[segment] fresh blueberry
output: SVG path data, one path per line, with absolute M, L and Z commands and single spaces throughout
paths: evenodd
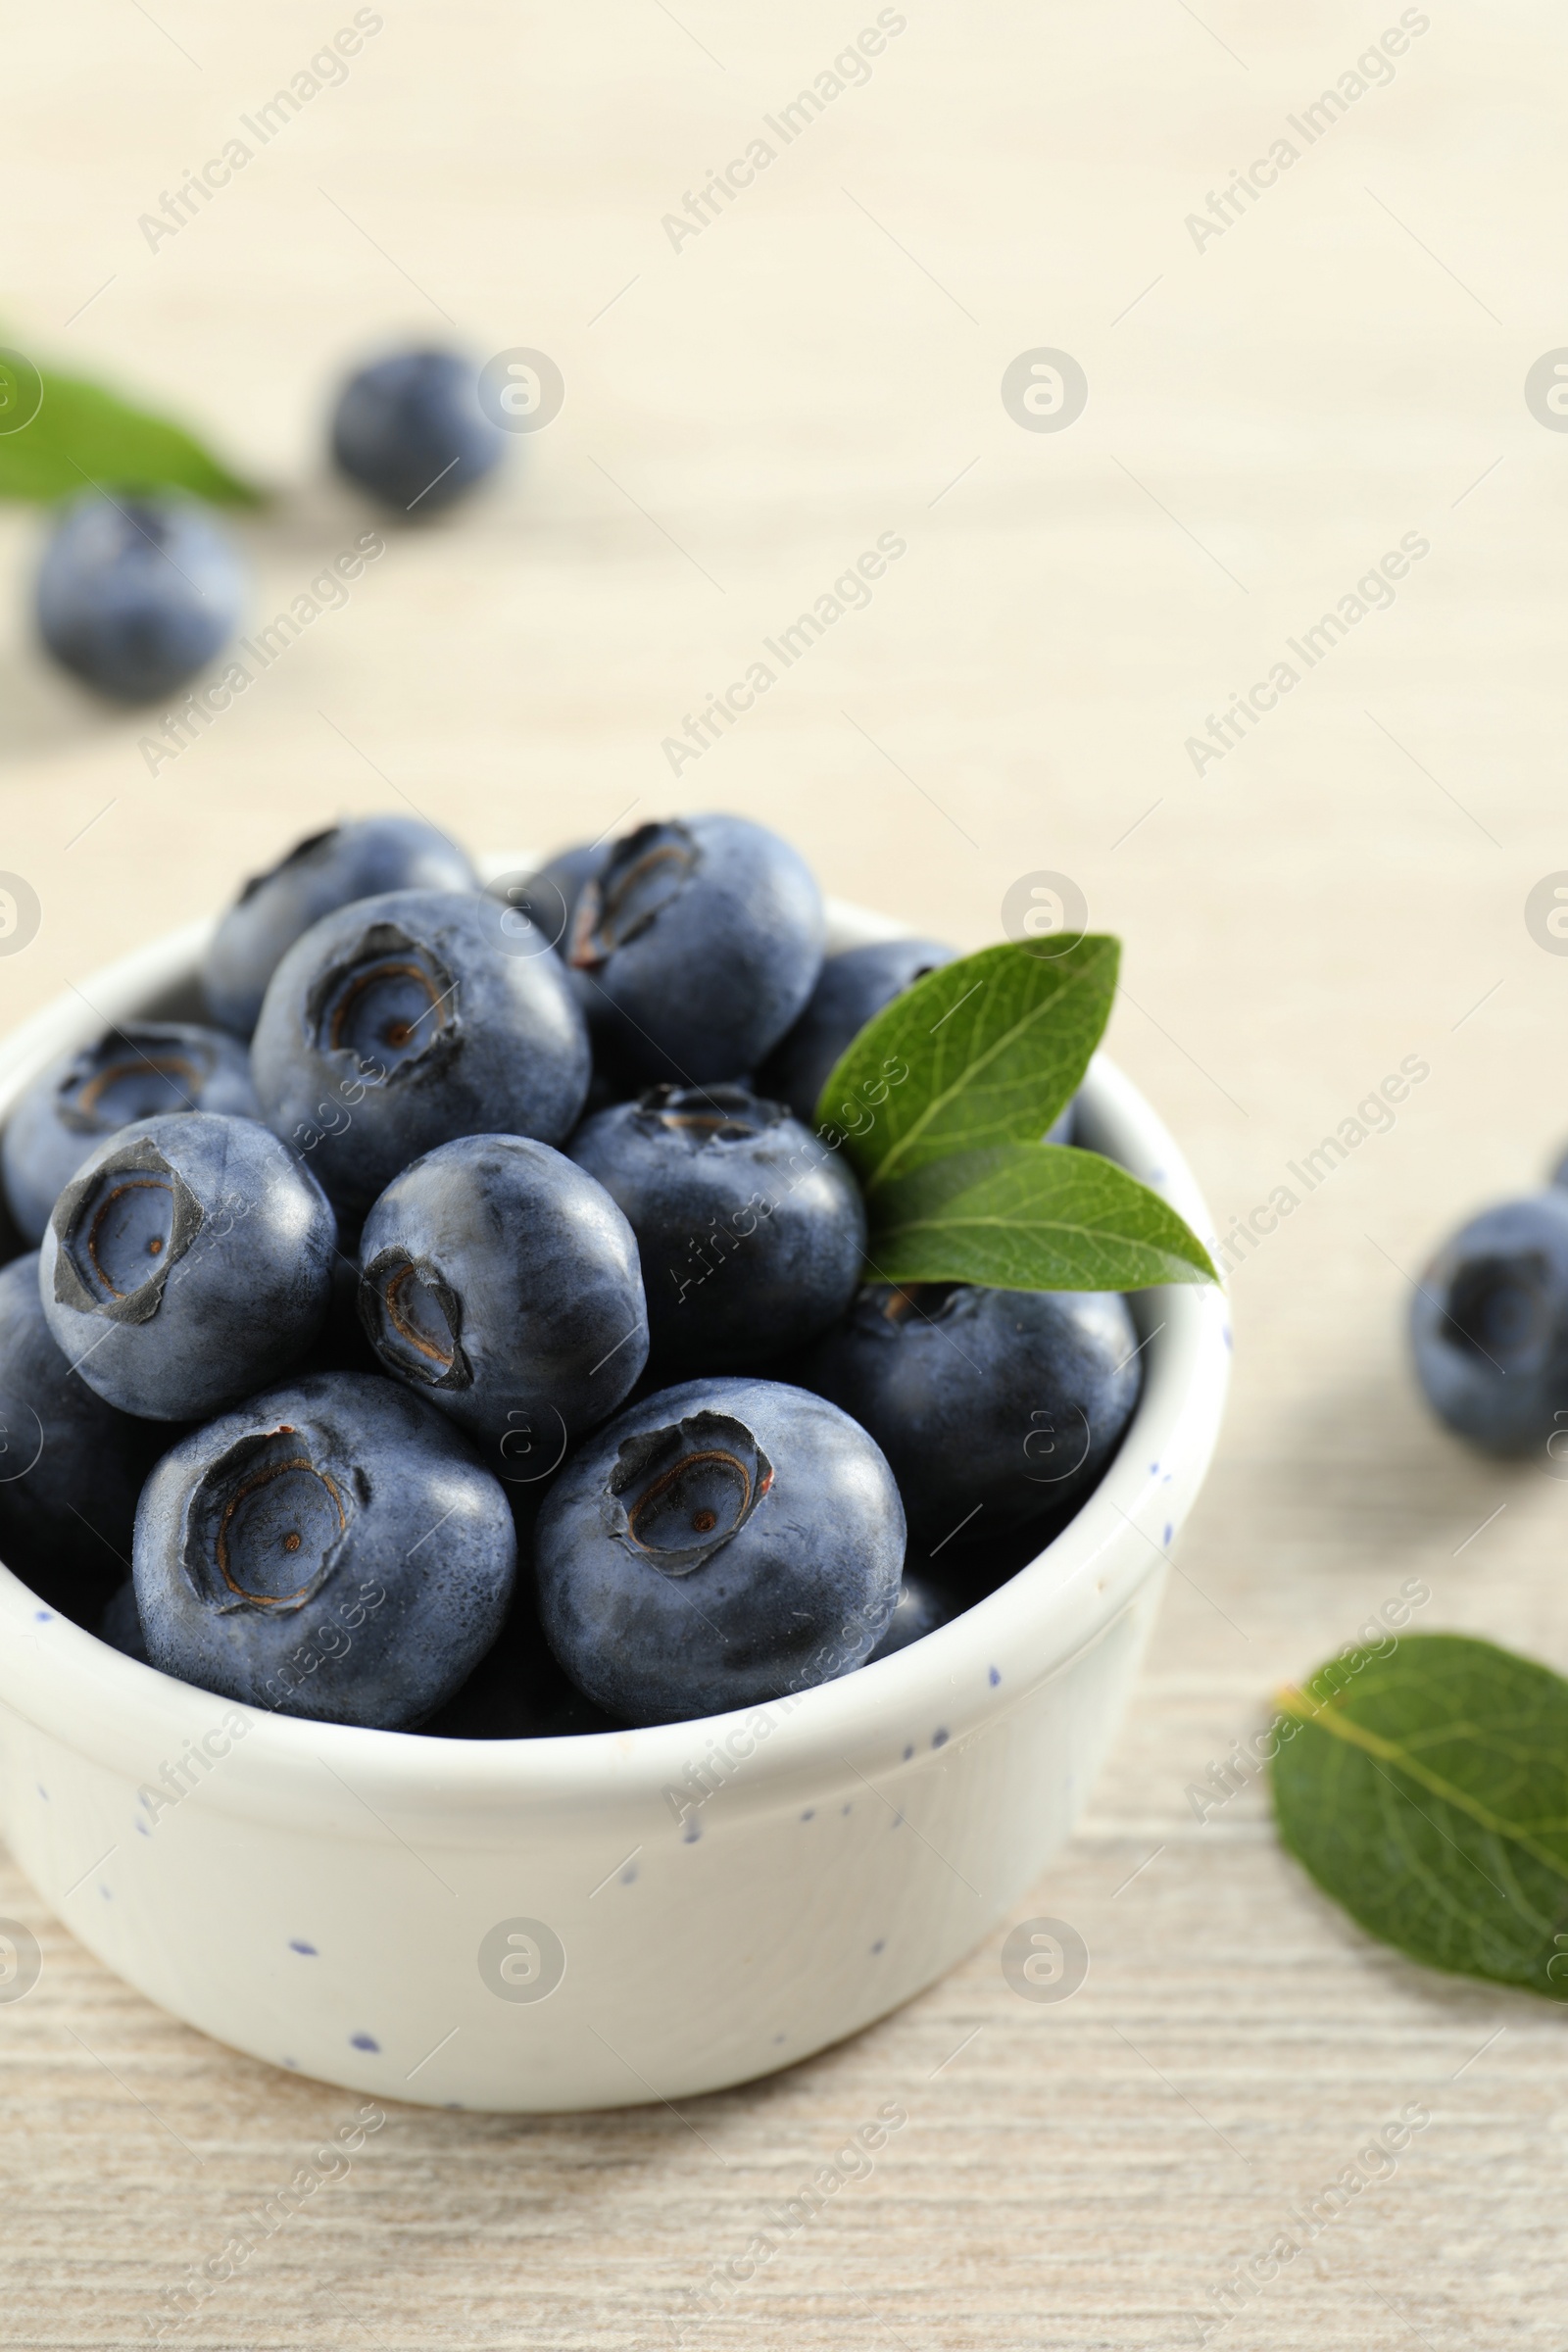
M 648 1300 L 654 1367 L 664 1378 L 754 1367 L 805 1344 L 834 1321 L 853 1299 L 862 1267 L 866 1220 L 858 1189 L 844 1163 L 775 1102 L 760 1101 L 741 1087 L 719 1085 L 705 1091 L 662 1087 L 589 1118 L 570 1141 L 569 1154 L 614 1197 L 635 1232 Z
M 575 998 L 591 1029 L 602 998 L 589 973 L 572 968 L 568 959 L 576 910 L 583 889 L 611 854 L 609 845 L 595 844 L 565 849 L 535 872 L 517 871 L 501 875 L 486 886 L 487 895 L 503 903 L 500 930 L 513 954 L 554 953 L 561 960 Z M 610 1100 L 636 1091 L 641 1082 L 632 1074 Z M 595 1069 L 596 1081 L 609 1057 L 602 1037 Z
M 467 854 L 424 821 L 397 816 L 379 816 L 348 821 L 300 841 L 274 867 L 251 879 L 217 927 L 203 963 L 202 986 L 213 1019 L 243 1038 L 253 1033 L 269 980 L 287 950 L 322 916 L 358 900 L 396 890 L 467 891 L 478 885 Z
M 710 814 L 641 827 L 614 844 L 600 870 L 584 883 L 574 910 L 569 962 L 594 983 L 592 1021 L 646 1079 L 696 1084 L 744 1078 L 771 1051 L 803 1010 L 820 971 L 823 916 L 816 884 L 799 855 L 775 834 L 739 817 Z
M 312 1161 L 333 1200 L 363 1212 L 414 1157 L 457 1137 L 511 1132 L 554 1144 L 564 1139 L 580 1115 L 590 1077 L 587 1030 L 556 956 L 514 952 L 502 927 L 507 909 L 480 894 L 401 891 L 357 902 L 325 916 L 288 950 L 269 985 L 253 1045 L 253 1073 L 265 1114 L 275 1132 Z
M 955 951 L 938 943 L 916 939 L 898 939 L 850 949 L 828 957 L 804 1012 L 756 1076 L 758 1093 L 786 1102 L 801 1121 L 815 1129 L 821 1093 L 836 1064 L 859 1033 L 884 1008 L 929 973 L 955 961 Z M 1069 1102 L 1042 1138 L 1048 1143 L 1068 1145 L 1073 1139 L 1074 1104 Z
M 552 1487 L 539 1516 L 535 1561 L 541 1615 L 550 1643 L 573 1682 L 600 1706 L 636 1724 L 682 1720 L 755 1703 L 835 1678 L 861 1664 L 887 1627 L 897 1601 L 905 1545 L 905 1519 L 891 1472 L 874 1443 L 842 1412 L 803 1391 L 767 1381 L 706 1379 L 650 1396 L 587 1442 Z
M 584 1119 L 635 1098 L 647 1091 L 644 1081 L 626 1069 L 617 1057 L 606 1052 L 601 1039 L 595 1045 L 589 1090 L 584 1108 Z
M 359 1236 L 352 1224 L 339 1220 L 337 1250 L 332 1266 L 330 1299 L 326 1318 L 315 1344 L 300 1360 L 293 1377 L 302 1377 L 309 1372 L 348 1372 L 377 1374 L 383 1369 L 366 1335 L 359 1312 L 360 1272 L 358 1255 Z
M 814 1128 L 818 1102 L 829 1075 L 856 1037 L 872 1018 L 926 974 L 955 960 L 955 951 L 937 943 L 916 939 L 895 939 L 845 951 L 827 957 L 806 1009 L 758 1075 L 758 1091 L 787 1103 L 801 1121 Z
M 758 1092 L 784 1101 L 806 1125 L 816 1127 L 819 1099 L 834 1067 L 861 1030 L 883 1009 L 929 973 L 955 961 L 955 951 L 936 942 L 899 938 L 845 951 L 827 958 L 809 1002 L 798 1021 L 757 1075 Z M 1069 1102 L 1046 1132 L 1044 1142 L 1064 1145 L 1072 1143 L 1075 1103 Z
M 6 1201 L 20 1233 L 31 1245 L 40 1242 L 56 1199 L 98 1143 L 133 1121 L 187 1110 L 202 1110 L 257 1119 L 260 1115 L 245 1048 L 221 1032 L 192 1025 L 142 1023 L 107 1030 L 89 1046 L 56 1059 L 22 1095 L 6 1125 L 0 1149 Z
M 911 1542 L 924 1546 L 984 1542 L 1051 1508 L 1080 1501 L 1099 1481 L 1127 1426 L 1140 1391 L 1141 1362 L 1132 1315 L 1120 1294 L 1019 1292 L 956 1285 L 898 1288 L 874 1284 L 862 1291 L 847 1319 L 808 1354 L 800 1377 L 866 1427 L 891 1463 L 907 1512 Z
M 1568 1194 L 1553 1190 L 1491 1208 L 1467 1224 L 1446 1243 L 1423 1274 L 1412 1299 L 1410 1330 L 1417 1374 L 1429 1402 L 1447 1426 L 1485 1451 L 1504 1455 L 1555 1449 L 1554 1438 L 1568 1431 Z
M 532 1597 L 519 1575 L 517 1594 L 501 1635 L 461 1689 L 437 1713 L 427 1718 L 418 1729 L 430 1736 L 469 1740 L 526 1739 L 575 1736 L 626 1728 L 622 1722 L 595 1706 L 566 1677 L 547 1643 Z
M 224 1410 L 294 1366 L 318 1337 L 328 1313 L 336 1237 L 334 1214 L 310 1171 L 264 1127 L 252 1120 L 192 1111 L 129 1125 L 96 1149 L 60 1197 L 43 1239 L 38 1274 L 44 1312 L 54 1339 L 94 1391 L 123 1411 L 156 1421 L 191 1419 Z
M 1068 1503 L 1052 1505 L 980 1542 L 967 1540 L 984 1524 L 981 1520 L 950 1542 L 951 1521 L 940 1534 L 920 1543 L 911 1535 L 906 1561 L 906 1581 L 923 1579 L 952 1593 L 954 1612 L 967 1608 L 1003 1586 L 1038 1558 L 1075 1519 L 1084 1497 L 1081 1494 Z M 1054 1491 L 1048 1486 L 1041 1491 L 1048 1495 Z
M 60 520 L 44 554 L 36 584 L 36 615 L 42 639 L 54 658 L 83 681 L 116 700 L 131 703 L 160 699 L 203 668 L 234 634 L 244 608 L 244 580 L 236 557 L 215 524 L 195 506 L 172 501 L 117 500 L 95 492 L 84 495 Z
M 387 356 L 353 374 L 340 390 L 331 424 L 331 451 L 340 471 L 378 500 L 400 512 L 429 513 L 447 506 L 490 472 L 504 453 L 507 437 L 483 413 L 477 397 L 477 371 L 466 358 L 446 349 L 418 348 Z
M 0 1559 L 40 1595 L 74 1619 L 86 1623 L 128 1568 L 134 1513 L 143 1480 L 172 1437 L 168 1428 L 133 1420 L 101 1398 L 61 1352 L 44 1319 L 36 1251 L 0 1267 Z
M 416 1725 L 456 1693 L 502 1629 L 515 1579 L 516 1544 L 507 1496 L 448 1420 L 398 1385 L 369 1376 L 321 1374 L 258 1396 L 175 1445 L 148 1481 L 135 1521 L 135 1593 L 151 1664 L 165 1672 L 242 1703 L 318 1720 L 394 1729 Z
M 898 1600 L 886 1630 L 865 1662 L 874 1663 L 905 1648 L 950 1622 L 956 1612 L 955 1598 L 930 1579 L 906 1570 Z
M 514 910 L 509 926 L 520 942 L 524 936 L 524 922 L 532 926 L 533 934 L 564 958 L 568 954 L 576 908 L 585 886 L 600 870 L 612 853 L 609 845 L 595 843 L 564 848 L 535 871 L 503 875 L 485 887 Z
M 383 1370 L 416 1389 L 478 1441 L 482 1456 L 503 1479 L 540 1445 L 565 1442 L 610 1416 L 633 1387 L 648 1357 L 648 1317 L 633 1230 L 608 1192 L 560 1152 L 518 1135 L 464 1136 L 420 1156 L 396 1177 L 368 1213 L 361 1242 L 360 1314 Z
M 99 1638 L 109 1645 L 142 1664 L 150 1663 L 137 1608 L 133 1578 L 127 1577 L 105 1604 L 98 1625 Z

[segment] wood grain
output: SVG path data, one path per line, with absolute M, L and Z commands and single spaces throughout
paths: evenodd
M 588 10 L 412 0 L 174 235 L 150 246 L 138 220 L 350 21 L 350 8 L 92 5 L 9 23 L 7 338 L 176 405 L 283 492 L 245 533 L 265 620 L 369 523 L 320 464 L 323 389 L 347 359 L 392 330 L 553 354 L 567 403 L 492 495 L 449 521 L 386 529 L 386 554 L 179 758 L 148 765 L 148 719 L 92 707 L 37 662 L 24 610 L 37 519 L 0 515 L 0 863 L 39 892 L 43 928 L 0 972 L 7 1026 L 112 954 L 220 902 L 237 877 L 335 811 L 413 804 L 480 845 L 584 836 L 676 804 L 729 806 L 784 824 L 833 889 L 967 947 L 997 936 L 1008 886 L 1042 868 L 1068 872 L 1128 952 L 1112 1050 L 1171 1119 L 1226 1226 L 1286 1187 L 1298 1202 L 1236 1268 L 1236 1402 L 1135 1703 L 1081 1836 L 1027 1907 L 1074 1922 L 1093 1955 L 1084 1989 L 1054 2008 L 1017 1999 L 990 1943 L 904 2014 L 785 2077 L 683 2109 L 515 2123 L 403 2110 L 172 2337 L 194 2348 L 693 2346 L 1178 2347 L 1200 2342 L 1221 2287 L 1409 2101 L 1431 2124 L 1216 2339 L 1250 2352 L 1560 2343 L 1568 2079 L 1558 2011 L 1416 1970 L 1365 1941 L 1280 1856 L 1254 1785 L 1200 1823 L 1186 1791 L 1265 1715 L 1270 1688 L 1341 1643 L 1410 1576 L 1432 1590 L 1418 1624 L 1473 1628 L 1568 1666 L 1564 1486 L 1464 1457 L 1422 1419 L 1401 1354 L 1408 1282 L 1441 1230 L 1483 1200 L 1538 1183 L 1568 1126 L 1562 1047 L 1568 968 L 1525 930 L 1529 889 L 1568 862 L 1562 781 L 1566 442 L 1525 408 L 1525 369 L 1560 342 L 1564 30 L 1541 0 L 1488 16 L 1441 9 L 1311 142 L 1288 128 L 1402 13 L 1137 0 L 1111 10 L 909 3 L 871 69 L 785 144 L 763 128 L 878 13 L 815 0 L 759 21 L 732 0 L 605 0 Z M 50 2348 L 142 2343 L 186 2271 L 235 2239 L 356 2102 L 241 2060 L 163 2018 L 98 1969 L 0 1864 L 0 1909 L 37 1932 L 43 1979 L 0 2016 L 0 2342 Z M 674 771 L 662 746 L 886 532 L 906 551 L 717 741 Z M 877 2159 L 705 2318 L 690 2298 L 887 2101 L 907 2114 Z M 1064 347 L 1088 373 L 1089 407 L 1061 433 L 1021 431 L 998 396 L 1010 360 Z M 1289 1172 L 1408 1055 L 1430 1075 L 1312 1191 Z M 1409 533 L 1429 549 L 1310 665 L 1288 650 Z M 678 250 L 662 220 L 760 135 L 773 159 Z M 1299 152 L 1215 237 L 1186 224 L 1283 136 Z M 1186 744 L 1283 661 L 1299 678 L 1198 767 Z

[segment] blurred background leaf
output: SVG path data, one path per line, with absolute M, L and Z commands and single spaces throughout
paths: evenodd
M 178 488 L 214 504 L 243 506 L 261 505 L 264 493 L 230 470 L 183 426 L 129 402 L 97 383 L 47 368 L 35 371 L 15 352 L 0 353 L 0 498 L 45 503 L 71 497 L 92 486 L 130 493 Z M 6 428 L 5 418 L 35 406 L 26 421 Z

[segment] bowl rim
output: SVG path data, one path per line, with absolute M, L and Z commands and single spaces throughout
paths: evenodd
M 1131 1298 L 1147 1366 L 1140 1402 L 1115 1461 L 1078 1513 L 1031 1563 L 936 1632 L 888 1658 L 795 1695 L 678 1723 L 593 1734 L 483 1740 L 335 1725 L 237 1705 L 126 1657 L 44 1604 L 0 1564 L 0 1700 L 48 1736 L 140 1780 L 236 1715 L 247 1721 L 226 1761 L 200 1784 L 204 1800 L 239 1814 L 297 1822 L 358 1838 L 375 1837 L 381 1807 L 445 1821 L 598 1809 L 663 1798 L 675 1821 L 695 1820 L 706 1797 L 692 1775 L 717 1773 L 727 1800 L 768 1810 L 867 1764 L 882 1772 L 990 1727 L 1101 1638 L 1167 1559 L 1174 1526 L 1190 1505 L 1213 1452 L 1229 1379 L 1229 1306 L 1223 1288 L 1173 1286 Z M 217 918 L 187 923 L 74 983 L 0 1043 L 0 1118 L 45 1062 L 116 1020 L 176 1016 Z M 1097 1054 L 1081 1091 L 1081 1125 L 1093 1142 L 1167 1196 L 1200 1234 L 1214 1229 L 1192 1171 L 1164 1125 L 1123 1072 Z M 830 899 L 829 949 L 907 933 L 893 919 Z M 487 875 L 527 868 L 516 856 L 483 861 Z M 356 1802 L 344 1805 L 323 1783 L 323 1768 Z

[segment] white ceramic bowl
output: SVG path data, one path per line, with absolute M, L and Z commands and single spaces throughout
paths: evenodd
M 592 2108 L 702 2093 L 781 2068 L 861 2028 L 936 1980 L 1032 1887 L 1074 1825 L 1117 1723 L 1162 1590 L 1166 1553 L 1200 1486 L 1218 1431 L 1229 1366 L 1227 1302 L 1211 1288 L 1171 1288 L 1136 1299 L 1147 1376 L 1135 1422 L 1111 1470 L 1076 1519 L 1030 1566 L 949 1626 L 892 1658 L 772 1706 L 701 1722 L 570 1739 L 473 1743 L 330 1726 L 244 1711 L 131 1661 L 60 1617 L 0 1567 L 0 1831 L 46 1905 L 108 1966 L 168 2011 L 252 2055 L 375 2096 L 508 2112 Z M 197 1015 L 192 979 L 209 926 L 192 926 L 98 973 L 0 1045 L 0 1119 L 43 1062 L 118 1018 Z M 1200 1232 L 1212 1228 L 1173 1141 L 1124 1076 L 1098 1057 L 1082 1094 L 1082 1137 L 1165 1193 Z M 896 924 L 836 906 L 833 945 L 896 934 Z

